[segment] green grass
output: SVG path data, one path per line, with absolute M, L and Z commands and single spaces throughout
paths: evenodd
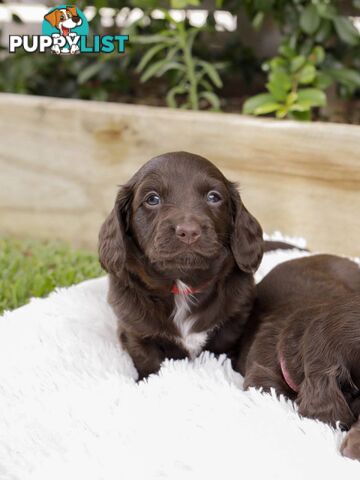
M 31 297 L 39 297 L 44 296 L 59 286 L 68 286 L 82 281 L 86 279 L 97 277 L 104 273 L 101 268 L 96 253 L 79 250 L 75 250 L 64 244 L 55 242 L 45 242 L 30 240 L 23 241 L 11 239 L 0 239 L 0 315 L 3 311 L 16 308 L 28 302 Z

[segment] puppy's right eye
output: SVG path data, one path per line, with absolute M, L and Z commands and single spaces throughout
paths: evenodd
M 148 205 L 154 207 L 152 206 L 156 206 L 160 204 L 161 200 L 159 195 L 155 193 L 152 193 L 146 198 L 145 203 Z

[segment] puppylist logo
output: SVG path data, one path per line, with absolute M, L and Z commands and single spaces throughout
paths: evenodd
M 75 6 L 65 5 L 60 5 L 50 10 L 44 17 L 42 24 L 42 35 L 9 35 L 9 53 L 15 53 L 17 49 L 22 48 L 28 53 L 37 52 L 43 53 L 49 51 L 55 54 L 71 55 L 82 53 L 111 53 L 113 52 L 124 53 L 125 49 L 125 45 L 129 38 L 128 35 L 93 35 L 90 39 L 88 34 L 89 30 L 88 22 L 83 12 Z

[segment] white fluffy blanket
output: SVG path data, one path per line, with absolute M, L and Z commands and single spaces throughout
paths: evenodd
M 137 384 L 135 370 L 127 354 L 122 351 L 116 338 L 115 317 L 106 302 L 107 279 L 105 277 L 54 292 L 46 299 L 34 299 L 27 305 L 0 317 L 0 480 L 48 480 L 83 479 L 87 480 L 220 479 L 248 478 L 261 479 L 324 479 L 355 478 L 360 474 L 360 463 L 343 458 L 337 453 L 343 434 L 315 421 L 299 418 L 293 404 L 256 391 L 242 392 L 242 377 L 233 371 L 227 358 L 216 359 L 206 352 L 194 361 L 165 361 L 159 374 Z M 259 279 L 276 264 L 285 259 L 301 255 L 298 251 L 270 253 L 266 256 L 257 275 Z

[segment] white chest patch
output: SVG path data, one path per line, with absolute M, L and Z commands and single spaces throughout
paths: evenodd
M 195 358 L 201 351 L 207 340 L 207 332 L 190 333 L 195 320 L 194 316 L 191 315 L 191 307 L 195 301 L 194 297 L 190 294 L 181 293 L 188 290 L 188 286 L 178 279 L 176 283 L 178 289 L 180 293 L 175 295 L 175 307 L 172 316 L 172 318 L 181 336 L 180 341 L 184 348 L 188 351 L 191 358 Z

